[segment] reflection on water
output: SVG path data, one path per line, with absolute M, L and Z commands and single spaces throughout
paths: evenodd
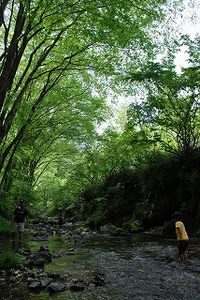
M 108 235 L 99 235 L 95 234 L 82 240 L 68 239 L 64 236 L 55 235 L 50 236 L 49 241 L 41 242 L 32 241 L 31 236 L 27 235 L 24 238 L 24 248 L 29 248 L 32 250 L 38 250 L 41 244 L 49 247 L 51 253 L 55 255 L 52 262 L 45 265 L 45 272 L 57 272 L 63 276 L 66 274 L 74 279 L 89 278 L 95 274 L 102 274 L 105 279 L 105 285 L 101 286 L 86 286 L 84 291 L 80 292 L 72 292 L 69 290 L 51 296 L 44 291 L 39 294 L 33 294 L 25 295 L 23 299 L 39 300 L 37 299 L 48 300 L 52 299 L 63 300 L 129 300 L 133 299 L 140 300 L 144 299 L 146 300 L 167 299 L 165 300 L 188 299 L 195 300 L 199 299 L 200 289 L 200 262 L 197 251 L 200 242 L 191 242 L 189 248 L 189 260 L 186 266 L 181 264 L 177 258 L 176 240 L 166 240 L 159 238 L 152 238 L 151 236 L 133 235 L 122 237 L 112 237 Z M 12 248 L 10 239 L 2 239 L 0 249 L 10 249 Z M 70 249 L 74 251 L 68 256 Z M 0 298 L 6 300 L 15 298 Z

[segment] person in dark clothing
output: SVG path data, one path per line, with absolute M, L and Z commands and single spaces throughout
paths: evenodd
M 59 223 L 59 229 L 61 229 L 61 227 L 63 224 L 63 220 L 62 213 L 60 213 L 59 216 L 58 225 Z
M 24 203 L 21 199 L 20 203 L 20 206 L 16 208 L 13 212 L 13 223 L 14 225 L 12 235 L 12 241 L 15 242 L 15 235 L 18 234 L 19 236 L 19 243 L 21 243 L 22 238 L 24 231 L 24 225 L 25 219 L 28 225 L 28 212 L 26 208 L 25 210 Z

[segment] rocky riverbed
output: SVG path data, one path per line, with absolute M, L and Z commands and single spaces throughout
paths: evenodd
M 42 224 L 29 228 L 29 234 L 25 237 L 24 244 L 19 249 L 18 245 L 13 245 L 13 250 L 21 254 L 23 258 L 23 268 L 15 269 L 0 272 L 0 299 L 4 300 L 13 299 L 46 299 L 71 300 L 76 299 L 83 300 L 123 300 L 127 299 L 146 300 L 163 300 L 190 299 L 195 300 L 200 299 L 200 267 L 199 240 L 191 239 L 188 251 L 188 261 L 187 265 L 182 265 L 178 259 L 175 239 L 165 239 L 161 236 L 157 237 L 145 234 L 139 234 L 124 236 L 113 236 L 109 231 L 100 234 L 95 232 L 88 233 L 83 231 L 76 233 L 70 227 L 63 228 L 60 233 L 55 225 L 47 226 Z M 1 251 L 12 247 L 10 241 L 3 239 L 1 243 Z

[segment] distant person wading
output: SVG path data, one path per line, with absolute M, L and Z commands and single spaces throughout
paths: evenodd
M 17 233 L 19 237 L 19 243 L 21 243 L 24 231 L 24 225 L 25 219 L 28 225 L 28 212 L 26 208 L 25 210 L 24 203 L 21 199 L 19 207 L 16 208 L 13 212 L 13 221 L 14 225 L 12 235 L 12 242 L 15 242 L 15 237 Z
M 182 221 L 181 220 L 181 214 L 180 212 L 177 212 L 173 213 L 172 217 L 175 222 L 175 228 L 178 244 L 178 250 L 180 258 L 183 263 L 187 262 L 187 257 L 186 250 L 188 246 L 189 240 L 189 238 L 184 225 Z
M 63 224 L 63 217 L 61 212 L 59 215 L 58 225 L 59 223 L 59 228 L 60 230 Z

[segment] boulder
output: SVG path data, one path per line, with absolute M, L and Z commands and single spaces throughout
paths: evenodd
M 41 284 L 39 281 L 35 281 L 33 282 L 29 285 L 29 289 L 33 292 L 39 294 L 40 293 L 42 289 Z
M 75 285 L 71 285 L 73 286 L 70 286 L 70 291 L 77 292 L 83 291 L 85 288 L 84 286 Z
M 65 288 L 65 284 L 54 282 L 52 282 L 48 287 L 49 292 L 52 293 L 57 293 L 65 290 L 66 286 Z
M 52 255 L 47 248 L 44 248 L 41 246 L 40 250 L 32 254 L 29 262 L 29 267 L 31 267 L 35 266 L 43 268 L 45 263 L 48 263 L 52 261 Z
M 42 277 L 44 278 L 40 278 L 41 286 L 44 288 L 48 286 L 53 280 L 52 278 L 46 277 Z

